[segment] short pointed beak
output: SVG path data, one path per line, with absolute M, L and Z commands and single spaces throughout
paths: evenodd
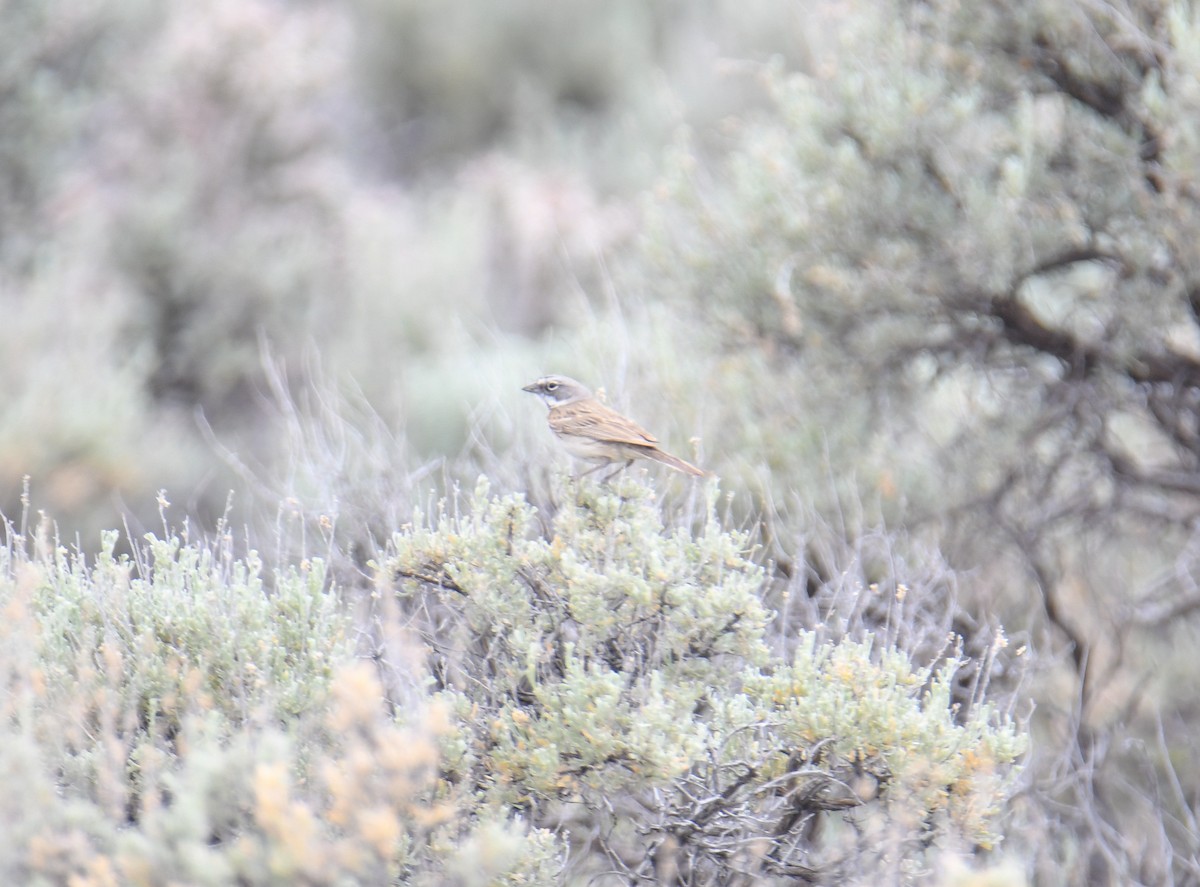
M 538 393 L 538 384 L 535 382 L 525 386 L 521 389 L 526 392 L 533 393 Z

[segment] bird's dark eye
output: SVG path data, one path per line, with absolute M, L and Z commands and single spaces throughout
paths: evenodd
M 557 382 L 548 382 L 545 386 L 546 390 L 551 392 L 557 389 L 559 386 Z

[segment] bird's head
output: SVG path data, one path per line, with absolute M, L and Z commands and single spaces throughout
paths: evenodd
M 549 375 L 541 378 L 523 387 L 524 391 L 532 393 L 538 396 L 550 407 L 571 403 L 589 398 L 593 396 L 591 391 L 581 383 L 571 378 L 559 375 Z

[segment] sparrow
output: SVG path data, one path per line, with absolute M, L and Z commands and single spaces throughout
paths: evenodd
M 705 472 L 693 465 L 661 449 L 656 438 L 638 425 L 598 400 L 588 388 L 576 380 L 560 375 L 548 375 L 522 388 L 540 397 L 549 408 L 548 423 L 551 430 L 573 457 L 599 464 L 583 473 L 581 477 L 614 463 L 621 463 L 605 480 L 631 465 L 635 459 L 641 458 L 658 462 L 689 475 L 704 476 Z

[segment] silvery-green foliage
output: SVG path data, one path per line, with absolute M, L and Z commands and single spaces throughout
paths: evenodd
M 825 644 L 802 632 L 791 661 L 778 660 L 765 640 L 773 616 L 759 602 L 764 579 L 746 535 L 725 530 L 713 514 L 716 484 L 706 490 L 708 516 L 694 528 L 666 525 L 652 490 L 625 478 L 611 488 L 582 481 L 557 488 L 558 510 L 545 519 L 519 496 L 493 496 L 483 481 L 472 496 L 394 535 L 392 555 L 380 567 L 380 584 L 398 583 L 402 609 L 425 643 L 434 684 L 462 731 L 447 752 L 448 779 L 486 804 L 525 810 L 535 823 L 605 836 L 572 856 L 571 865 L 582 872 L 597 864 L 596 850 L 623 861 L 630 875 L 647 876 L 662 853 L 677 854 L 706 879 L 729 877 L 738 848 L 761 839 L 763 852 L 745 864 L 764 878 L 789 876 L 803 869 L 860 877 L 886 863 L 857 829 L 835 827 L 828 841 L 810 837 L 817 821 L 876 823 L 894 837 L 888 848 L 916 866 L 929 830 L 963 846 L 992 845 L 1025 741 L 1013 723 L 982 703 L 961 718 L 950 697 L 959 660 L 955 655 L 934 666 L 920 666 L 898 649 L 850 639 Z

